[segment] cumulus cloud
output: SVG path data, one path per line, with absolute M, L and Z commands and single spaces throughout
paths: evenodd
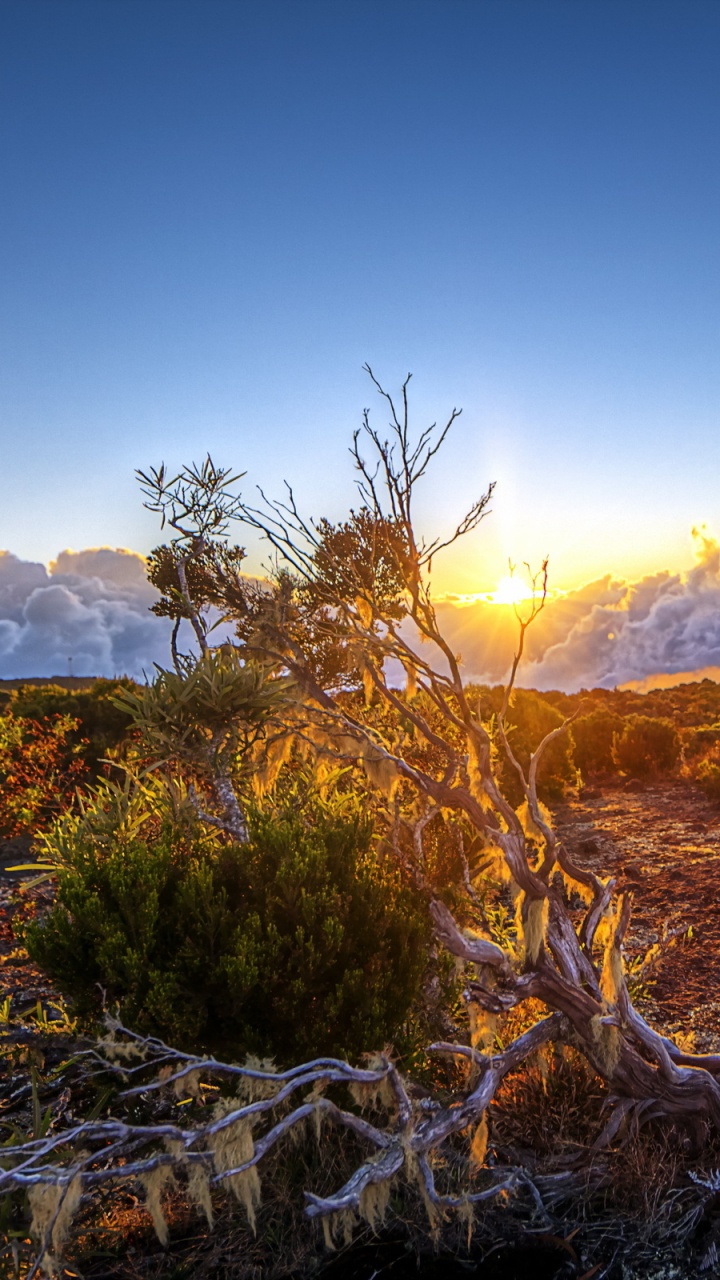
M 0 552 L 0 678 L 64 675 L 112 676 L 126 674 L 142 679 L 143 672 L 152 673 L 154 663 L 168 664 L 170 623 L 151 614 L 150 607 L 157 595 L 146 579 L 144 558 L 131 551 L 102 547 L 76 552 L 65 550 L 48 566 L 21 560 L 9 552 Z
M 528 688 L 574 691 L 581 688 L 629 686 L 645 690 L 659 685 L 702 678 L 720 665 L 720 543 L 702 529 L 693 531 L 697 564 L 685 574 L 655 573 L 631 584 L 607 576 L 576 591 L 552 598 L 528 632 L 526 658 L 519 672 L 518 682 Z M 461 652 L 466 672 L 482 681 L 501 681 L 507 672 L 518 630 L 508 609 L 502 619 L 492 619 L 499 607 L 481 602 L 462 611 L 445 604 L 442 618 L 452 644 Z
M 114 549 L 109 546 L 78 551 L 66 550 L 60 552 L 56 560 L 50 562 L 49 571 L 52 576 L 77 576 L 88 579 L 95 579 L 121 587 L 131 588 L 155 594 L 146 579 L 146 566 L 144 558 L 136 553 L 125 549 Z
M 525 673 L 527 682 L 537 688 L 608 687 L 639 681 L 646 689 L 655 676 L 687 675 L 720 665 L 720 544 L 702 530 L 694 530 L 697 564 L 684 575 L 657 574 L 627 586 L 620 600 L 613 607 L 596 606 L 571 630 L 564 641 L 549 648 Z
M 527 634 L 526 651 L 517 682 L 526 687 L 574 691 L 580 688 L 630 686 L 641 690 L 720 674 L 720 542 L 703 530 L 694 530 L 696 563 L 686 574 L 659 572 L 630 583 L 607 575 L 576 590 L 551 596 Z M 0 677 L 52 676 L 72 673 L 79 675 L 151 674 L 155 664 L 168 665 L 170 622 L 149 612 L 156 594 L 146 579 L 144 558 L 133 552 L 105 547 L 60 553 L 49 567 L 20 560 L 9 552 L 0 552 Z M 482 682 L 499 683 L 507 676 L 518 633 L 512 610 L 483 600 L 448 596 L 437 603 L 440 624 L 454 650 L 461 655 L 465 675 Z
M 518 624 L 512 609 L 480 598 L 460 604 L 451 596 L 436 603 L 440 624 L 454 650 L 460 655 L 466 676 L 481 682 L 501 682 L 507 675 L 518 639 Z M 535 669 L 549 650 L 560 645 L 588 619 L 594 609 L 614 609 L 621 603 L 627 591 L 627 584 L 607 575 L 572 592 L 550 594 L 543 609 L 526 633 L 524 667 Z

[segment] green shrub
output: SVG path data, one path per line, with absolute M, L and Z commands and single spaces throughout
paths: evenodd
M 538 694 L 531 690 L 514 690 L 507 718 L 507 736 L 514 753 L 527 772 L 531 756 L 544 737 L 563 723 L 564 717 Z M 551 803 L 562 799 L 577 777 L 572 754 L 572 741 L 568 733 L 564 733 L 550 743 L 543 756 L 538 773 L 538 794 L 541 800 Z M 507 760 L 501 749 L 498 761 L 499 778 L 502 791 L 514 806 L 520 805 L 524 798 L 516 772 Z
M 378 1047 L 399 1034 L 426 969 L 429 930 L 426 904 L 371 852 L 371 830 L 354 805 L 321 804 L 316 800 L 306 811 L 252 812 L 249 845 L 226 844 L 191 823 L 167 820 L 153 829 L 131 820 L 114 827 L 98 801 L 98 812 L 60 822 L 55 842 L 63 857 L 56 902 L 45 919 L 27 928 L 28 952 L 88 1014 L 97 1004 L 100 986 L 110 1002 L 120 1001 L 122 1016 L 137 1029 L 158 1034 L 188 1048 L 226 1052 L 271 1054 L 283 1062 L 320 1054 L 355 1054 Z
M 613 747 L 613 758 L 618 769 L 628 776 L 640 779 L 653 777 L 671 771 L 679 759 L 681 746 L 680 737 L 674 724 L 666 719 L 638 715 L 628 718 L 622 733 L 615 737 Z
M 621 735 L 624 727 L 624 722 L 621 717 L 604 708 L 598 708 L 574 721 L 571 728 L 574 762 L 585 779 L 594 773 L 614 772 L 613 742 L 615 737 Z
M 702 757 L 692 759 L 686 769 L 687 773 L 693 781 L 697 783 L 709 799 L 715 802 L 720 802 L 720 746 L 717 742 L 712 744 Z

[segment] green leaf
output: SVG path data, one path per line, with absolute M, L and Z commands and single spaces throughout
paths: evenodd
M 42 872 L 57 871 L 57 866 L 54 864 L 28 863 L 26 864 L 19 864 L 7 867 L 6 871 L 10 872 L 31 871 L 38 871 Z

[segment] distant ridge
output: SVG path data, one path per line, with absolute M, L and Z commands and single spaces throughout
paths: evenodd
M 0 689 L 16 689 L 26 685 L 38 686 L 47 685 L 54 685 L 69 689 L 78 689 L 91 687 L 101 677 L 91 676 L 58 676 L 47 677 L 28 677 L 8 679 L 0 679 Z

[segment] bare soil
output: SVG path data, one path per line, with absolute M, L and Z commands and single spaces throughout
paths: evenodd
M 634 893 L 633 916 L 625 950 L 630 958 L 643 955 L 668 932 L 672 940 L 664 949 L 649 986 L 652 1021 L 667 1031 L 693 1032 L 698 1052 L 720 1051 L 720 806 L 710 802 L 698 788 L 682 780 L 666 780 L 652 785 L 626 784 L 585 789 L 580 799 L 557 808 L 555 815 L 560 838 L 579 863 L 600 875 L 617 877 L 617 889 Z

